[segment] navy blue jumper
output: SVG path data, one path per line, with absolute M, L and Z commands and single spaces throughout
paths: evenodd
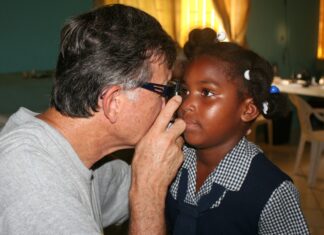
M 291 180 L 286 174 L 281 171 L 265 157 L 263 153 L 260 153 L 253 158 L 250 168 L 242 186 L 239 191 L 227 191 L 219 206 L 214 208 L 210 208 L 223 194 L 226 189 L 221 185 L 214 183 L 210 192 L 206 195 L 202 196 L 198 202 L 198 206 L 191 205 L 184 202 L 188 185 L 188 174 L 187 169 L 183 168 L 182 169 L 177 195 L 176 201 L 169 192 L 167 196 L 166 208 L 167 224 L 170 234 L 177 235 L 205 235 L 209 234 L 226 235 L 245 235 L 258 234 L 258 224 L 262 210 L 273 192 L 280 184 L 286 180 Z

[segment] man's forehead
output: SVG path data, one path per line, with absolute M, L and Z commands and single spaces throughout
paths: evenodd
M 169 62 L 165 54 L 156 52 L 157 53 L 154 53 L 150 56 L 149 61 L 152 63 L 157 63 L 155 62 L 159 63 L 164 64 L 169 68 L 171 69 L 172 68 L 174 63 L 176 62 L 174 61 L 173 60 L 172 64 L 170 64 L 171 62 L 170 60 Z
M 167 63 L 165 61 L 161 60 L 150 60 L 149 63 L 151 67 L 159 67 L 169 69 Z

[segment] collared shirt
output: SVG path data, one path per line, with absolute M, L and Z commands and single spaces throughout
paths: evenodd
M 261 150 L 255 145 L 250 142 L 245 138 L 242 138 L 238 144 L 228 153 L 215 169 L 207 178 L 196 194 L 196 167 L 197 159 L 195 149 L 184 147 L 185 160 L 182 167 L 188 170 L 188 187 L 185 202 L 196 206 L 201 197 L 209 193 L 214 182 L 223 186 L 226 190 L 220 198 L 216 198 L 214 203 L 211 208 L 218 207 L 228 191 L 239 191 L 246 177 L 253 159 Z M 299 194 L 296 188 L 291 181 L 284 181 L 272 194 L 262 211 L 259 222 L 259 234 L 309 234 L 309 232 L 299 204 Z M 170 189 L 171 195 L 176 199 L 178 186 L 181 174 L 180 170 L 175 180 Z

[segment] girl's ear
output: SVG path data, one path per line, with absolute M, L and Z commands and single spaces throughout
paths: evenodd
M 246 98 L 243 104 L 243 111 L 241 115 L 241 117 L 242 121 L 247 122 L 248 122 L 252 121 L 258 117 L 260 113 L 258 109 L 254 103 L 252 98 Z
M 114 123 L 117 121 L 117 117 L 120 110 L 120 101 L 121 87 L 119 86 L 112 86 L 104 90 L 104 91 L 100 97 L 99 103 L 99 107 L 103 110 L 104 114 L 108 120 L 112 123 Z

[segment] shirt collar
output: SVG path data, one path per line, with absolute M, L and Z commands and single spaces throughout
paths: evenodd
M 233 191 L 239 191 L 244 181 L 250 167 L 251 162 L 254 156 L 258 154 L 261 150 L 254 143 L 249 142 L 244 136 L 233 149 L 228 153 L 225 156 L 209 177 L 211 177 L 210 182 L 220 184 L 228 190 Z M 184 149 L 185 157 L 185 161 L 182 167 L 188 169 L 188 170 L 193 167 L 196 167 L 196 151 L 192 148 L 186 147 L 185 145 Z

